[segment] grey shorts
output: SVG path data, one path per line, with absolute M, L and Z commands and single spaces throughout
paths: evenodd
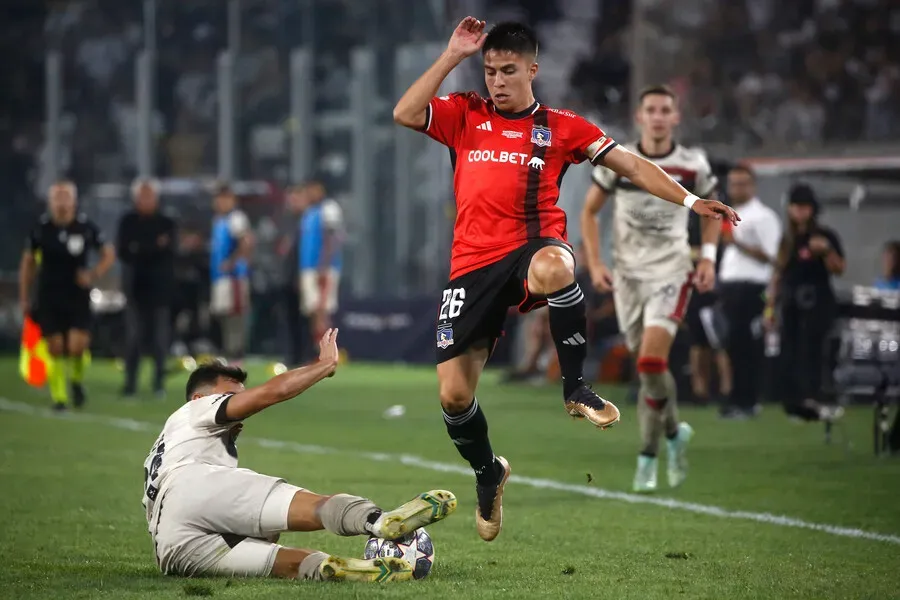
M 168 476 L 161 490 L 150 526 L 158 566 L 163 573 L 177 575 L 269 576 L 279 547 L 271 542 L 286 526 L 289 506 L 299 488 L 281 479 L 260 474 L 250 470 L 204 465 L 187 465 L 176 470 Z M 280 521 L 285 525 L 276 528 L 270 523 Z M 264 518 L 264 507 L 267 514 L 275 517 Z

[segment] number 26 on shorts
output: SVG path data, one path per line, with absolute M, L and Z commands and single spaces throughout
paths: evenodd
M 443 290 L 442 302 L 439 316 L 439 320 L 455 319 L 460 315 L 465 301 L 466 296 L 464 287 L 463 288 L 447 289 Z

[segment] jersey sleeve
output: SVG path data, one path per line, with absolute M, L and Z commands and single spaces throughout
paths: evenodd
M 600 128 L 582 117 L 575 115 L 572 120 L 568 142 L 568 162 L 577 164 L 587 160 L 596 165 L 607 153 L 618 144 Z
M 190 411 L 190 420 L 193 427 L 212 431 L 226 429 L 232 425 L 227 419 L 225 413 L 226 407 L 233 394 L 214 394 L 189 401 Z
M 41 248 L 41 227 L 35 226 L 26 238 L 25 250 L 32 253 L 38 252 Z
M 335 201 L 330 199 L 323 202 L 322 207 L 322 222 L 326 229 L 333 230 L 338 230 L 342 228 L 343 224 L 343 219 L 342 210 L 339 204 Z
M 693 193 L 702 198 L 707 198 L 717 190 L 719 182 L 710 165 L 706 156 L 701 156 L 697 174 L 696 191 Z
M 241 238 L 249 231 L 250 227 L 249 219 L 243 211 L 235 210 L 229 215 L 228 225 L 229 231 L 234 238 Z
M 470 93 L 454 93 L 447 96 L 433 98 L 426 109 L 426 123 L 423 132 L 433 139 L 451 148 L 458 145 L 464 126 Z

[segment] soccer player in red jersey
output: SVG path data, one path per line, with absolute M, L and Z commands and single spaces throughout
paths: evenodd
M 536 36 L 530 28 L 516 23 L 499 23 L 486 34 L 484 22 L 469 16 L 457 26 L 444 53 L 405 93 L 394 108 L 394 122 L 427 134 L 450 149 L 457 209 L 449 282 L 443 292 L 437 326 L 437 368 L 444 418 L 451 440 L 476 473 L 478 504 L 475 524 L 484 541 L 494 540 L 501 530 L 503 489 L 511 471 L 507 460 L 494 454 L 489 441 L 487 421 L 475 397 L 478 380 L 495 342 L 501 334 L 508 306 L 517 305 L 522 313 L 544 303 L 549 304 L 551 330 L 558 353 L 563 380 L 564 407 L 569 414 L 605 429 L 619 420 L 619 409 L 596 394 L 583 380 L 582 364 L 586 356 L 585 297 L 575 281 L 573 252 L 566 242 L 566 215 L 557 205 L 562 176 L 569 165 L 586 161 L 607 166 L 658 197 L 690 208 L 703 216 L 737 220 L 737 216 L 724 204 L 694 197 L 651 162 L 621 148 L 599 128 L 571 112 L 545 107 L 535 100 L 531 84 L 538 71 Z M 491 98 L 486 99 L 473 92 L 434 97 L 443 81 L 456 66 L 479 50 L 483 52 L 485 80 Z

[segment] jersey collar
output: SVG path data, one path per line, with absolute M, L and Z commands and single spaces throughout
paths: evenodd
M 493 108 L 498 115 L 506 119 L 513 120 L 520 119 L 531 116 L 537 111 L 540 106 L 540 102 L 536 101 L 530 106 L 521 111 L 513 113 L 500 110 L 492 103 Z
M 673 140 L 671 148 L 668 152 L 661 154 L 652 155 L 645 152 L 642 147 L 640 141 L 637 142 L 636 147 L 639 153 L 644 157 L 650 159 L 661 159 L 670 156 L 675 152 L 678 147 L 677 141 Z

